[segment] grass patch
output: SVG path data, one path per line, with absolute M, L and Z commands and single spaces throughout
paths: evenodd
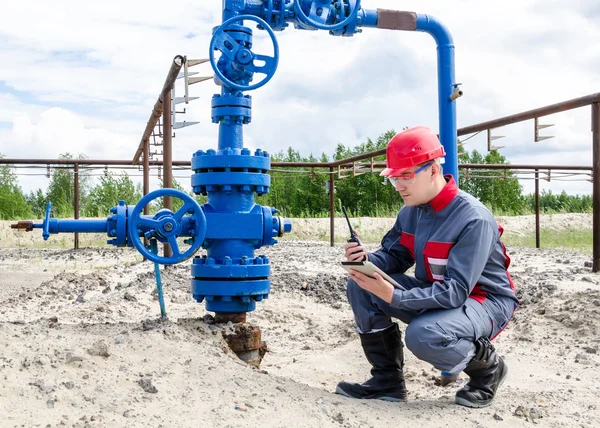
M 540 248 L 563 248 L 585 254 L 592 254 L 592 249 L 593 234 L 591 229 L 570 229 L 555 231 L 557 230 L 541 229 L 540 234 Z M 513 246 L 530 247 L 535 248 L 536 243 L 535 236 L 535 232 L 521 235 L 506 233 L 503 237 L 503 242 L 507 245 Z

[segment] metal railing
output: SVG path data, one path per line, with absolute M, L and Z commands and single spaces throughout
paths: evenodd
M 459 168 L 469 170 L 476 169 L 529 170 L 534 171 L 536 186 L 536 245 L 539 249 L 540 216 L 539 207 L 539 173 L 545 171 L 591 171 L 591 179 L 593 186 L 593 272 L 600 271 L 600 92 L 582 97 L 504 117 L 458 129 L 458 135 L 463 136 L 533 119 L 537 124 L 537 119 L 544 116 L 591 105 L 592 151 L 592 166 L 546 165 L 496 165 L 460 164 Z M 70 165 L 74 168 L 76 189 L 74 207 L 76 219 L 79 215 L 78 168 L 82 165 L 95 165 L 108 167 L 131 166 L 139 164 L 140 148 L 145 154 L 143 163 L 144 175 L 144 183 L 148 182 L 150 166 L 161 165 L 165 171 L 173 166 L 191 166 L 191 161 L 150 161 L 145 148 L 149 137 L 145 138 L 146 130 L 133 160 L 47 159 L 0 159 L 0 165 Z M 334 189 L 336 173 L 340 178 L 343 173 L 354 174 L 368 172 L 374 172 L 386 164 L 381 161 L 375 161 L 376 157 L 385 156 L 384 149 L 330 162 L 273 162 L 271 167 L 300 168 L 322 168 L 329 169 L 329 189 Z M 335 193 L 330 191 L 330 244 L 334 245 L 334 222 L 335 216 L 334 203 Z M 156 106 L 161 102 L 160 96 L 145 130 L 154 128 L 155 123 L 151 124 L 153 116 L 158 119 Z M 144 184 L 144 195 L 149 192 L 148 186 Z M 169 76 L 178 74 L 171 69 Z M 359 162 L 367 160 L 366 167 Z M 78 236 L 74 246 L 78 248 Z M 166 81 L 165 88 L 169 87 Z

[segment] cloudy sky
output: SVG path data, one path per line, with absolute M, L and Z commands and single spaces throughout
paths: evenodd
M 132 159 L 173 57 L 178 54 L 194 58 L 207 58 L 212 28 L 220 23 L 221 0 L 183 0 L 170 4 L 153 0 L 85 2 L 76 0 L 5 2 L 0 19 L 0 153 L 11 158 L 56 158 L 65 151 L 97 159 Z M 435 43 L 428 34 L 367 29 L 351 38 L 330 37 L 326 32 L 308 32 L 290 28 L 276 34 L 280 45 L 280 66 L 270 83 L 253 92 L 253 122 L 245 128 L 245 146 L 275 152 L 293 147 L 303 155 L 332 155 L 338 142 L 350 147 L 389 130 L 422 124 L 438 129 L 436 61 Z M 408 10 L 435 16 L 449 28 L 455 40 L 457 81 L 462 83 L 465 95 L 457 101 L 458 128 L 600 91 L 600 2 L 596 0 L 454 0 L 363 0 L 363 7 Z M 556 137 L 537 143 L 533 141 L 533 121 L 495 130 L 492 135 L 505 135 L 494 144 L 507 146 L 500 151 L 514 164 L 591 165 L 590 107 L 542 118 L 541 123 L 556 124 L 540 133 Z M 190 95 L 197 97 L 176 120 L 197 121 L 201 123 L 175 132 L 173 159 L 188 161 L 195 150 L 217 148 L 217 126 L 210 122 L 210 98 L 220 90 L 210 81 L 190 86 Z M 593 186 L 587 181 L 553 181 L 541 183 L 542 189 L 590 194 Z M 19 170 L 19 181 L 24 191 L 47 187 L 47 177 L 21 174 L 36 172 Z M 271 55 L 271 48 L 264 32 L 255 32 L 255 52 Z M 486 152 L 486 137 L 482 134 L 470 139 L 464 147 Z M 204 75 L 213 75 L 209 63 L 189 69 Z M 187 187 L 189 174 L 181 171 L 179 180 Z M 527 193 L 533 189 L 532 181 L 522 181 Z M 183 82 L 177 81 L 176 92 L 183 94 Z

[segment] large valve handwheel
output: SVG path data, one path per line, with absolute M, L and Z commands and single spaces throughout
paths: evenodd
M 336 24 L 325 24 L 312 20 L 302 9 L 302 0 L 294 0 L 294 10 L 299 21 L 308 26 L 318 29 L 331 31 L 341 29 L 354 21 L 357 17 L 361 4 L 361 0 L 355 0 L 356 2 L 354 7 L 346 19 L 342 19 L 344 8 L 340 6 L 340 21 Z M 344 0 L 340 0 L 341 3 Z M 349 6 L 351 1 L 349 0 Z M 317 4 L 316 7 L 320 7 Z
M 214 33 L 209 46 L 209 57 L 211 65 L 216 75 L 222 83 L 231 88 L 242 91 L 254 90 L 261 87 L 269 81 L 274 75 L 278 65 L 279 57 L 279 50 L 277 41 L 274 32 L 266 22 L 260 18 L 250 15 L 239 15 L 225 21 Z M 274 55 L 272 57 L 268 56 L 255 54 L 249 49 L 245 47 L 225 32 L 232 24 L 244 20 L 250 20 L 256 22 L 267 31 L 273 44 Z M 245 70 L 256 73 L 261 73 L 267 76 L 258 83 L 250 85 L 244 85 L 236 83 L 227 78 L 217 66 L 214 53 L 217 49 L 227 58 Z M 253 63 L 257 60 L 263 61 L 264 65 L 258 66 Z
M 206 235 L 206 217 L 201 207 L 192 197 L 181 191 L 174 189 L 159 189 L 148 194 L 139 201 L 129 216 L 128 221 L 129 237 L 136 249 L 147 259 L 153 262 L 167 265 L 179 263 L 193 256 L 203 243 Z M 143 208 L 154 200 L 165 196 L 169 196 L 181 199 L 184 203 L 182 207 L 174 213 L 170 212 L 163 212 L 151 218 L 142 216 Z M 143 243 L 143 237 L 155 237 L 161 241 L 169 243 L 173 254 L 171 257 L 160 256 L 151 252 Z M 194 226 L 188 231 L 193 239 L 193 243 L 186 251 L 181 252 L 177 239 L 182 233 L 182 220 L 186 214 L 189 214 Z

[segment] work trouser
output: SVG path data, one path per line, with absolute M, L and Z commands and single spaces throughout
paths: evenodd
M 513 313 L 517 303 L 511 298 L 488 295 L 482 303 L 470 298 L 460 307 L 449 309 L 432 309 L 416 311 L 397 309 L 371 293 L 363 289 L 350 278 L 347 284 L 347 295 L 353 311 L 360 333 L 367 333 L 387 328 L 392 324 L 391 317 L 397 318 L 408 325 L 405 332 L 405 343 L 407 348 L 418 358 L 431 364 L 439 370 L 451 373 L 459 373 L 464 369 L 475 354 L 474 342 L 481 337 L 493 338 L 506 326 Z M 390 275 L 400 284 L 407 289 L 420 286 L 421 282 L 413 277 L 402 274 Z

